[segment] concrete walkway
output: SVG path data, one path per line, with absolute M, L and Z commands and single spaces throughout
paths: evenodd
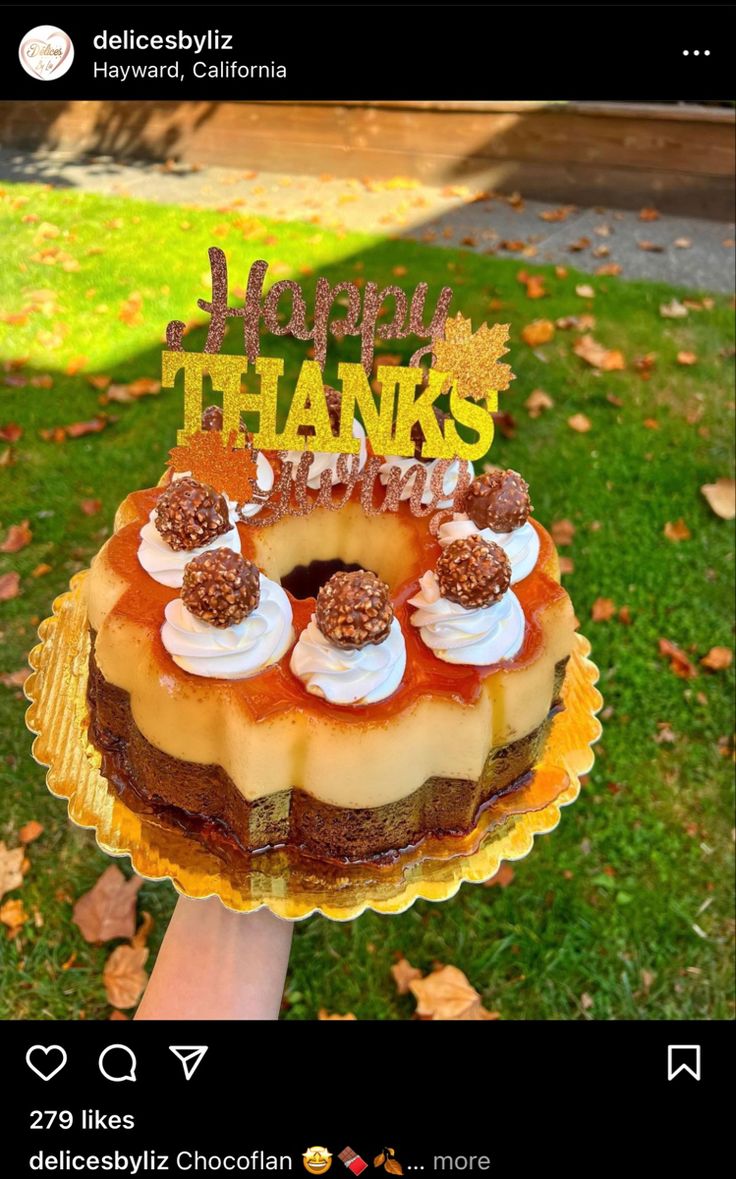
M 664 281 L 681 286 L 730 293 L 734 288 L 734 224 L 689 217 L 659 216 L 600 208 L 565 208 L 536 201 L 489 196 L 462 184 L 438 188 L 400 177 L 387 180 L 247 172 L 219 167 L 198 168 L 140 163 L 121 163 L 105 158 L 81 161 L 55 153 L 22 154 L 0 148 L 0 180 L 36 181 L 56 186 L 184 205 L 228 209 L 285 220 L 306 220 L 327 228 L 357 230 L 409 237 L 441 247 L 460 247 L 519 259 L 521 266 L 548 263 L 574 266 L 587 272 L 620 273 L 622 277 Z

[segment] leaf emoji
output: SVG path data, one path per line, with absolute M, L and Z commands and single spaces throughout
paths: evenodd
M 374 1167 L 381 1167 L 384 1163 L 386 1161 L 386 1157 L 384 1153 L 380 1153 L 374 1158 L 373 1163 Z
M 86 942 L 98 943 L 121 937 L 132 938 L 136 930 L 136 895 L 143 882 L 139 877 L 135 876 L 128 880 L 116 865 L 110 865 L 102 874 L 92 889 L 83 895 L 74 906 L 72 920 L 79 928 Z
M 403 1169 L 400 1163 L 394 1158 L 389 1158 L 384 1165 L 384 1170 L 388 1173 L 394 1175 L 403 1175 Z

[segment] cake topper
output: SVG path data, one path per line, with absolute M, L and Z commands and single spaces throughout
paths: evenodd
M 454 496 L 466 490 L 473 474 L 469 464 L 488 453 L 493 437 L 499 390 L 507 388 L 514 374 L 500 359 L 507 351 L 508 325 L 481 326 L 476 332 L 462 313 L 447 319 L 453 288 L 442 287 L 429 320 L 426 309 L 428 283 L 419 282 L 410 297 L 399 286 L 316 279 L 312 325 L 307 324 L 307 304 L 300 284 L 292 279 L 275 282 L 264 296 L 268 263 L 259 259 L 251 265 L 242 306 L 230 305 L 227 260 L 221 248 L 209 249 L 212 297 L 197 303 L 210 317 L 203 353 L 183 350 L 184 323 L 174 320 L 168 325 L 162 363 L 162 386 L 171 388 L 183 373 L 184 419 L 170 465 L 212 480 L 213 469 L 229 469 L 228 492 L 243 501 L 268 501 L 265 510 L 245 521 L 256 528 L 271 523 L 281 514 L 303 514 L 317 505 L 335 509 L 360 481 L 364 511 L 396 511 L 402 494 L 414 515 L 428 514 L 449 497 L 442 482 L 451 464 L 460 466 Z M 295 385 L 289 390 L 286 422 L 279 428 L 276 412 L 285 392 L 283 359 L 261 354 L 262 325 L 270 334 L 312 342 L 313 356 L 303 359 Z M 393 300 L 393 316 L 379 331 L 382 341 L 416 336 L 427 341 L 414 352 L 408 365 L 377 364 L 372 378 L 378 316 L 387 300 Z M 323 372 L 330 340 L 350 336 L 361 338 L 361 361 L 337 363 L 339 403 L 328 400 Z M 416 460 L 408 467 L 395 465 L 381 481 L 384 500 L 376 507 L 374 492 L 382 460 L 371 456 L 362 468 L 358 459 L 362 442 L 353 429 L 357 411 L 374 455 Z M 282 465 L 278 484 L 266 498 L 255 480 L 255 457 L 260 450 L 277 452 Z M 222 398 L 221 426 L 202 437 L 203 382 L 206 376 Z M 323 470 L 316 498 L 308 494 L 309 469 L 315 452 L 336 455 L 338 505 L 333 501 L 333 473 Z M 243 352 L 237 355 L 220 352 L 229 320 L 242 322 Z M 251 434 L 243 431 L 243 414 L 258 421 Z M 443 394 L 448 396 L 449 412 L 439 414 L 436 402 Z M 329 318 L 339 296 L 342 318 Z M 239 451 L 242 470 L 236 475 L 237 455 Z M 288 301 L 287 321 L 281 309 Z

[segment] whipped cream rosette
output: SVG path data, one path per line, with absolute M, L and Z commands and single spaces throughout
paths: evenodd
M 315 613 L 299 638 L 291 657 L 291 670 L 304 684 L 308 692 L 339 705 L 370 704 L 386 699 L 398 688 L 406 668 L 406 647 L 400 625 L 393 615 L 388 588 L 373 572 L 361 571 L 335 573 L 319 592 Z
M 531 509 L 527 484 L 517 472 L 497 470 L 485 473 L 472 482 L 464 498 L 464 512 L 453 513 L 453 518 L 441 524 L 438 533 L 439 544 L 444 548 L 459 540 L 477 535 L 489 543 L 497 544 L 504 550 L 511 564 L 511 584 L 519 583 L 533 571 L 539 556 L 540 546 L 538 534 L 528 520 Z
M 511 564 L 503 549 L 474 534 L 455 540 L 445 548 L 434 571 L 427 571 L 420 579 L 420 593 L 408 600 L 415 608 L 410 623 L 419 629 L 422 640 L 440 660 L 450 663 L 485 666 L 512 658 L 520 649 L 523 642 L 525 625 L 523 610 L 516 596 L 509 588 L 511 581 Z

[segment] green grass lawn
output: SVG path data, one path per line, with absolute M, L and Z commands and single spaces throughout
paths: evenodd
M 314 917 L 297 927 L 286 993 L 286 1018 L 312 1019 L 320 1008 L 364 1018 L 407 1019 L 415 1003 L 397 995 L 388 968 L 400 953 L 425 971 L 437 963 L 455 964 L 504 1018 L 720 1018 L 732 1015 L 732 670 L 680 680 L 657 651 L 660 636 L 678 643 L 696 662 L 714 645 L 732 647 L 733 528 L 710 511 L 698 488 L 732 472 L 732 310 L 724 296 L 681 319 L 662 319 L 658 308 L 676 294 L 669 287 L 556 271 L 524 262 L 250 217 L 243 211 L 201 211 L 10 184 L 0 201 L 4 254 L 0 285 L 0 427 L 17 422 L 25 431 L 17 442 L 0 442 L 0 533 L 28 518 L 34 540 L 16 554 L 0 554 L 0 573 L 20 572 L 21 594 L 0 604 L 0 674 L 22 668 L 40 622 L 75 570 L 85 567 L 111 528 L 115 507 L 131 489 L 156 482 L 181 416 L 181 395 L 172 391 L 102 408 L 87 375 L 107 374 L 119 383 L 158 375 L 163 334 L 168 320 L 197 318 L 196 297 L 207 295 L 207 246 L 218 243 L 228 253 L 232 286 L 243 286 L 251 260 L 267 258 L 274 278 L 363 277 L 410 286 L 426 277 L 432 294 L 446 281 L 456 288 L 453 305 L 474 320 L 510 322 L 515 383 L 500 401 L 516 420 L 515 437 L 497 436 L 491 457 L 525 473 L 540 522 L 572 519 L 574 572 L 565 578 L 598 664 L 606 708 L 595 770 L 554 834 L 540 839 L 507 888 L 466 887 L 448 904 L 419 903 L 397 919 L 368 915 L 342 926 Z M 0 839 L 16 847 L 20 825 L 35 818 L 46 830 L 29 849 L 30 869 L 18 893 L 32 917 L 14 940 L 0 935 L 0 1017 L 105 1019 L 110 1013 L 100 977 L 110 947 L 89 947 L 71 922 L 71 901 L 91 886 L 107 862 L 90 833 L 72 828 L 32 759 L 20 688 L 0 685 Z M 525 323 L 587 312 L 596 315 L 595 338 L 626 355 L 626 371 L 599 374 L 571 351 L 579 332 L 558 330 L 552 342 L 532 351 L 519 337 Z M 157 946 L 175 900 L 170 885 L 145 884 L 138 904 L 156 919 L 151 944 Z M 102 432 L 58 443 L 41 439 L 40 430 L 92 418 L 102 411 L 115 418 Z M 591 605 L 600 596 L 629 608 L 631 623 L 590 621 Z M 548 297 L 531 302 L 516 276 L 520 269 L 545 275 Z M 532 421 L 522 403 L 538 387 L 554 399 L 554 407 Z M 269 354 L 280 347 L 292 375 L 304 346 L 269 339 Z M 664 538 L 663 526 L 683 516 L 692 536 L 679 544 Z M 590 418 L 590 432 L 575 433 L 566 420 L 579 412 Z M 79 502 L 93 497 L 103 504 L 97 515 L 85 516 Z M 633 363 L 654 353 L 648 380 Z M 408 356 L 415 345 L 390 343 L 385 350 Z M 355 357 L 349 346 L 333 347 L 333 360 Z M 696 353 L 696 364 L 677 364 L 679 351 Z M 594 299 L 575 294 L 579 283 L 593 285 Z M 186 345 L 195 349 L 203 338 L 194 330 Z

